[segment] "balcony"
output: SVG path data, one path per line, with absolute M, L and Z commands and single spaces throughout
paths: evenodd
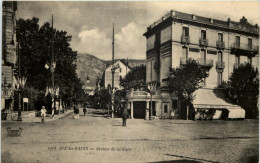
M 209 59 L 199 58 L 201 59 L 197 59 L 196 62 L 197 64 L 203 67 L 212 67 L 213 65 L 213 60 Z
M 216 64 L 216 69 L 218 69 L 223 70 L 225 67 L 225 62 L 223 61 L 217 61 Z
M 200 38 L 199 41 L 200 46 L 205 47 L 209 46 L 208 45 L 208 39 L 204 39 Z
M 216 43 L 217 49 L 225 49 L 225 42 L 223 41 L 217 41 Z
M 244 55 L 253 57 L 254 56 L 257 54 L 258 54 L 259 50 L 259 46 L 248 44 L 237 43 L 233 43 L 232 45 L 231 43 L 231 54 Z
M 181 36 L 181 43 L 188 44 L 190 43 L 190 36 L 185 36 L 183 33 Z
M 180 60 L 180 65 L 186 65 L 187 63 L 187 58 L 185 57 L 181 57 Z

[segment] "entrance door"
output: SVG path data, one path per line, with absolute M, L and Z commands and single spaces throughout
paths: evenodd
M 138 102 L 133 102 L 133 108 L 134 106 L 133 112 L 135 120 L 136 119 L 138 118 L 145 119 L 146 104 L 146 102 L 142 101 L 136 101 Z

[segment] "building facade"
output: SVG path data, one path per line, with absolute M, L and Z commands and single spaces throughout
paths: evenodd
M 15 13 L 17 9 L 17 2 L 5 1 L 2 4 L 2 72 L 1 79 L 2 77 L 1 94 L 1 106 L 2 111 L 5 110 L 5 112 L 9 113 L 13 110 L 14 102 L 14 89 L 13 85 L 14 71 L 17 67 L 17 50 L 16 32 L 15 27 L 16 29 L 16 15 Z M 7 114 L 7 118 L 9 119 L 11 118 L 11 114 Z
M 213 108 L 221 112 L 223 109 L 227 109 L 231 112 L 239 112 L 244 115 L 244 110 L 237 106 L 228 103 L 216 96 L 215 92 L 222 83 L 222 81 L 228 81 L 230 75 L 240 64 L 249 63 L 255 67 L 259 67 L 259 49 L 258 45 L 259 41 L 259 29 L 258 25 L 250 25 L 244 16 L 239 22 L 234 22 L 229 19 L 225 21 L 184 13 L 172 10 L 167 14 L 147 28 L 147 32 L 143 34 L 147 38 L 146 65 L 146 79 L 148 84 L 152 83 L 156 83 L 160 85 L 155 91 L 160 94 L 160 98 L 155 101 L 156 110 L 155 113 L 157 117 L 169 117 L 172 110 L 179 109 L 180 102 L 174 94 L 169 94 L 165 88 L 169 70 L 169 66 L 175 68 L 185 64 L 188 58 L 193 58 L 198 65 L 209 70 L 209 76 L 203 84 L 203 89 L 199 89 L 196 93 L 197 98 L 194 100 L 193 104 L 195 109 L 204 109 Z M 204 96 L 209 97 L 208 101 L 200 97 Z M 242 114 L 237 116 L 243 118 Z
M 112 72 L 111 70 L 113 66 L 116 67 L 114 75 L 114 88 L 116 88 L 120 90 L 121 89 L 123 88 L 120 85 L 120 80 L 124 78 L 125 77 L 127 73 L 131 71 L 131 68 L 123 61 L 120 60 L 116 62 L 115 61 L 114 65 L 110 65 L 105 69 L 104 76 L 104 87 L 107 88 L 108 88 L 109 84 L 112 88 Z

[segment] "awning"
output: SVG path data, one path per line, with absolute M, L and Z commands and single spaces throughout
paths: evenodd
M 239 118 L 244 119 L 245 117 L 245 110 L 239 106 L 238 105 L 234 105 L 226 101 L 225 97 L 221 90 L 203 89 L 198 89 L 194 94 L 196 95 L 194 101 L 193 100 L 193 105 L 195 109 L 216 109 L 216 113 L 213 118 L 214 119 L 219 119 L 221 115 L 222 111 L 220 110 L 226 109 L 229 111 L 228 116 L 229 119 L 237 119 Z
M 217 109 L 242 109 L 240 106 L 231 104 L 227 101 L 226 100 L 221 90 L 205 89 L 197 89 L 199 90 L 195 91 L 194 95 L 196 95 L 194 100 L 193 103 L 194 108 L 208 109 L 212 108 Z
M 234 108 L 232 109 L 228 109 L 229 112 L 228 117 L 230 119 L 244 119 L 245 117 L 245 110 L 241 108 L 240 109 L 238 108 Z

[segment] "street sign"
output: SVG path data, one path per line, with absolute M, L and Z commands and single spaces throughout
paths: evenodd
M 28 101 L 28 98 L 23 98 L 23 102 L 26 103 L 28 103 L 29 99 Z

